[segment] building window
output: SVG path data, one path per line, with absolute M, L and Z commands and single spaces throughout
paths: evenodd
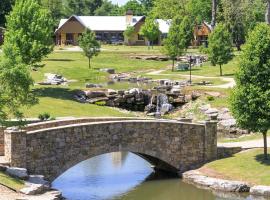
M 144 37 L 142 35 L 138 34 L 138 40 L 144 40 Z

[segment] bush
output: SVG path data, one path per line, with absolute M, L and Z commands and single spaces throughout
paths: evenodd
M 105 106 L 106 105 L 106 101 L 97 101 L 99 102 L 95 102 L 95 105 L 101 106 Z
M 38 118 L 42 121 L 45 121 L 50 119 L 50 114 L 48 113 L 41 113 L 43 114 L 39 114 Z
M 212 96 L 207 96 L 207 100 L 210 101 L 214 101 L 216 99 Z

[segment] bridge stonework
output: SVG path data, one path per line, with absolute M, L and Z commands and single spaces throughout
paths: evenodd
M 62 126 L 32 131 L 14 130 L 5 130 L 5 156 L 8 162 L 13 166 L 27 168 L 31 174 L 43 174 L 48 180 L 52 181 L 68 169 L 80 162 L 90 158 L 96 156 L 106 153 L 122 151 L 127 151 L 132 152 L 144 158 L 154 165 L 157 169 L 177 172 L 181 173 L 187 170 L 198 167 L 207 162 L 216 159 L 217 153 L 217 134 L 216 122 L 208 121 L 202 124 L 186 123 L 174 121 L 150 120 L 131 120 L 127 121 L 117 121 L 95 122 Z

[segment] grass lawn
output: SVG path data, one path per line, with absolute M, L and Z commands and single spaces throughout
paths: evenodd
M 14 190 L 18 191 L 24 187 L 24 181 L 17 179 L 11 177 L 2 172 L 0 172 L 0 184 L 1 184 L 10 188 Z
M 101 47 L 103 50 L 98 56 L 93 58 L 91 62 L 92 69 L 88 69 L 88 60 L 81 52 L 59 51 L 55 51 L 43 60 L 44 67 L 30 73 L 31 74 L 35 82 L 41 82 L 44 78 L 44 73 L 53 73 L 60 74 L 69 80 L 74 80 L 74 82 L 69 83 L 69 86 L 35 86 L 33 89 L 39 99 L 39 103 L 33 107 L 24 109 L 26 117 L 36 117 L 40 114 L 46 112 L 50 113 L 53 117 L 68 116 L 130 116 L 133 114 L 120 112 L 119 110 L 110 108 L 87 104 L 82 104 L 75 101 L 73 97 L 76 89 L 85 89 L 85 83 L 107 83 L 109 80 L 109 74 L 99 71 L 98 68 L 112 68 L 116 69 L 116 73 L 127 72 L 131 73 L 135 76 L 146 76 L 154 79 L 165 78 L 163 79 L 184 80 L 189 77 L 178 76 L 182 73 L 180 72 L 176 72 L 171 75 L 161 75 L 155 76 L 147 75 L 147 72 L 154 70 L 169 69 L 169 65 L 172 61 L 151 61 L 131 59 L 130 56 L 138 54 L 161 54 L 159 50 L 163 47 L 155 47 L 149 50 L 144 46 L 119 46 L 105 45 Z M 147 88 L 151 88 L 153 85 L 141 85 L 126 83 L 120 83 L 122 84 L 107 85 L 103 86 L 106 88 L 119 89 L 125 89 L 137 87 Z M 202 68 L 201 74 L 214 76 L 217 72 L 218 67 L 206 66 Z M 225 98 L 219 98 L 210 103 L 222 106 L 225 102 Z M 218 78 L 207 79 L 217 85 L 226 83 Z M 192 49 L 188 51 L 195 52 L 199 51 L 196 49 Z M 224 68 L 224 72 L 228 74 L 226 65 Z M 193 79 L 194 82 L 198 82 L 202 79 Z M 204 91 L 204 87 L 193 87 L 193 89 L 201 88 Z M 235 66 L 233 61 L 230 65 Z M 169 70 L 168 73 L 172 74 Z
M 232 157 L 219 160 L 207 164 L 201 169 L 204 171 L 213 171 L 227 179 L 235 180 L 244 181 L 248 182 L 252 184 L 265 185 L 270 185 L 270 160 L 264 161 L 263 158 L 263 149 L 255 149 L 251 150 L 239 153 Z
M 192 70 L 192 74 L 195 75 L 206 76 L 213 77 L 220 76 L 220 73 L 219 66 L 213 66 L 209 63 L 211 62 L 205 62 L 202 67 L 194 67 Z M 224 77 L 233 77 L 238 68 L 239 56 L 240 55 L 236 55 L 233 60 L 226 64 L 222 66 L 223 74 Z M 168 73 L 168 74 L 172 73 L 179 74 L 183 74 L 187 75 L 190 73 L 189 70 L 185 71 L 179 71 L 173 72 L 169 69 L 163 73 Z

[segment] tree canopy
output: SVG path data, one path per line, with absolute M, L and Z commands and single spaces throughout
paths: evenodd
M 40 6 L 35 0 L 17 0 L 15 5 L 11 13 L 7 18 L 7 28 L 5 34 L 5 41 L 3 47 L 3 51 L 6 57 L 10 58 L 10 60 L 16 58 L 20 59 L 20 62 L 26 65 L 33 67 L 39 62 L 48 54 L 52 51 L 53 45 L 52 47 L 53 41 L 52 37 L 53 35 L 53 21 L 48 11 Z
M 222 76 L 222 65 L 227 63 L 232 59 L 233 55 L 233 51 L 231 41 L 231 36 L 225 25 L 220 23 L 221 24 L 218 24 L 214 30 L 210 35 L 208 42 L 209 42 L 208 51 L 209 58 L 211 62 L 214 66 L 219 64 L 220 68 L 220 76 Z
M 189 17 L 184 17 L 183 20 L 180 16 L 176 16 L 173 20 L 171 26 L 169 30 L 168 37 L 165 39 L 164 44 L 164 51 L 172 60 L 173 61 L 172 66 L 172 72 L 174 69 L 174 62 L 177 57 L 182 55 L 185 50 L 187 49 L 190 44 L 191 40 L 193 36 L 193 25 Z
M 88 29 L 79 37 L 79 45 L 82 49 L 84 53 L 84 55 L 88 58 L 89 62 L 89 70 L 91 67 L 91 62 L 90 62 L 92 57 L 98 55 L 100 51 L 100 43 L 96 40 L 95 33 L 92 31 Z
M 257 25 L 253 31 L 249 35 L 246 44 L 244 45 L 243 52 L 241 56 L 239 70 L 236 76 L 236 81 L 237 85 L 233 91 L 231 98 L 231 104 L 232 112 L 239 126 L 254 132 L 260 132 L 264 134 L 264 140 L 266 143 L 266 134 L 270 127 L 270 87 L 269 83 L 270 71 L 270 28 L 265 22 Z M 267 154 L 267 147 L 265 144 L 265 158 Z
M 157 21 L 153 18 L 150 18 L 150 17 L 146 19 L 145 23 L 141 28 L 140 34 L 147 38 L 152 44 L 153 46 L 153 40 L 154 42 L 158 38 L 160 34 L 159 25 Z

